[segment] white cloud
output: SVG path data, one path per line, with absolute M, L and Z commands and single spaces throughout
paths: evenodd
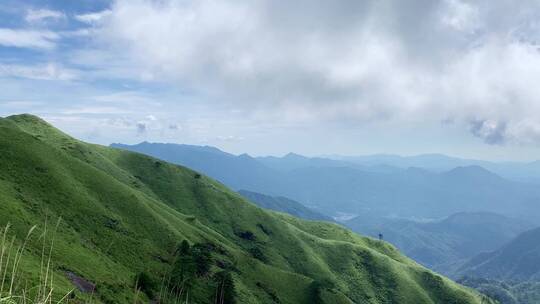
M 103 10 L 105 11 L 93 12 L 95 13 L 80 14 L 75 16 L 75 19 L 83 23 L 92 24 L 97 24 L 101 22 L 108 16 L 112 13 L 110 10 Z
M 58 33 L 61 37 L 65 38 L 78 37 L 89 37 L 94 34 L 91 28 L 81 28 L 80 29 L 64 31 L 59 31 Z
M 60 65 L 53 63 L 49 63 L 44 65 L 20 65 L 4 64 L 0 64 L 0 77 L 12 77 L 32 79 L 43 80 L 54 80 L 67 81 L 74 80 L 78 78 L 77 71 L 65 68 Z
M 127 109 L 118 107 L 110 106 L 101 106 L 90 105 L 86 106 L 79 106 L 67 109 L 61 112 L 62 114 L 69 115 L 94 114 L 124 114 L 135 113 L 131 110 Z
M 236 108 L 249 109 L 264 121 L 308 122 L 321 124 L 337 121 L 350 124 L 384 121 L 441 123 L 450 121 L 468 128 L 471 134 L 493 144 L 510 142 L 530 144 L 540 142 L 540 117 L 534 114 L 540 112 L 540 88 L 535 82 L 540 76 L 540 55 L 536 46 L 540 38 L 540 28 L 536 22 L 540 5 L 537 1 L 509 1 L 420 0 L 391 2 L 371 0 L 316 1 L 308 0 L 285 2 L 265 0 L 244 2 L 229 0 L 174 1 L 170 0 L 116 0 L 110 10 L 75 16 L 77 20 L 89 25 L 99 48 L 97 62 L 122 63 L 114 68 L 137 79 L 169 82 Z M 116 96 L 103 96 L 101 101 L 129 102 L 132 96 L 120 94 Z M 151 118 L 140 122 L 147 132 Z M 119 60 L 100 60 L 111 57 Z
M 0 45 L 10 47 L 28 48 L 43 49 L 55 49 L 56 43 L 60 38 L 59 34 L 49 31 L 29 30 L 16 29 L 0 28 Z
M 110 10 L 73 16 L 84 25 L 81 29 L 56 33 L 49 31 L 0 29 L 0 45 L 7 46 L 52 50 L 63 37 L 87 37 L 94 45 L 62 54 L 66 65 L 85 67 L 84 79 L 129 79 L 140 81 L 167 83 L 196 96 L 198 104 L 212 100 L 224 108 L 239 108 L 258 125 L 305 126 L 311 124 L 320 126 L 331 123 L 359 124 L 384 122 L 431 123 L 452 122 L 488 143 L 534 144 L 540 142 L 540 118 L 534 114 L 540 112 L 540 88 L 535 81 L 540 75 L 540 57 L 537 47 L 540 37 L 540 27 L 537 22 L 540 5 L 537 1 L 513 1 L 417 0 L 402 2 L 344 0 L 335 2 L 306 0 L 291 2 L 263 0 L 244 2 L 229 0 L 116 0 Z M 173 101 L 134 91 L 88 97 L 97 105 L 85 104 L 72 108 L 72 115 L 124 115 L 127 109 L 182 109 Z M 68 80 L 79 79 L 81 74 L 58 65 L 23 66 L 17 65 L 1 65 L 1 77 Z M 141 134 L 170 128 L 164 112 L 155 112 L 158 117 L 142 114 L 130 123 L 131 132 L 141 123 Z M 46 11 L 34 11 L 26 16 L 28 21 L 64 18 Z M 220 130 L 206 137 L 226 141 L 227 137 L 216 134 L 236 134 L 235 130 Z M 191 130 L 188 123 L 183 129 Z
M 91 99 L 96 102 L 113 104 L 127 106 L 133 106 L 137 105 L 141 107 L 160 106 L 160 103 L 154 99 L 141 92 L 135 91 L 120 91 L 114 93 L 103 95 L 93 96 Z
M 480 25 L 479 23 L 480 21 L 478 8 L 471 4 L 458 0 L 447 0 L 446 2 L 448 6 L 444 9 L 444 13 L 442 17 L 442 22 L 446 25 L 459 31 L 465 31 L 471 33 L 479 29 Z
M 7 108 L 22 109 L 31 107 L 35 107 L 43 105 L 43 104 L 44 103 L 35 101 L 17 100 L 11 101 L 0 101 L 0 105 Z
M 63 19 L 67 18 L 66 17 L 66 15 L 62 12 L 52 10 L 44 9 L 31 9 L 27 11 L 25 18 L 26 22 L 33 23 L 47 21 L 53 21 Z
M 220 141 L 231 142 L 241 141 L 245 139 L 244 138 L 240 136 L 230 135 L 226 135 L 228 136 L 218 136 L 217 135 L 216 140 Z

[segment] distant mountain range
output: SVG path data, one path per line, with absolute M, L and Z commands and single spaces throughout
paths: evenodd
M 276 196 L 288 197 L 329 216 L 333 216 L 340 212 L 359 215 L 431 218 L 443 218 L 459 212 L 476 212 L 489 211 L 516 217 L 523 217 L 535 220 L 540 219 L 540 187 L 530 184 L 511 181 L 477 165 L 463 166 L 440 172 L 433 170 L 440 159 L 440 163 L 449 166 L 451 158 L 422 156 L 410 159 L 386 156 L 385 158 L 368 157 L 369 161 L 355 158 L 340 159 L 310 158 L 291 153 L 283 157 L 265 157 L 253 158 L 246 154 L 236 156 L 212 147 L 152 143 L 144 142 L 136 145 L 112 144 L 115 147 L 147 154 L 174 163 L 183 165 L 202 172 L 218 180 L 236 190 L 246 190 Z M 416 167 L 403 168 L 404 163 L 397 163 L 392 159 L 404 159 L 410 164 L 421 165 L 426 168 Z
M 278 182 L 276 172 L 248 155 L 244 154 L 238 156 L 224 152 L 214 147 L 171 144 L 152 143 L 145 142 L 135 145 L 111 144 L 112 147 L 138 152 L 162 159 L 169 162 L 182 165 L 201 172 L 214 178 L 232 188 L 236 190 L 244 189 L 256 191 L 264 188 L 268 184 L 272 185 Z
M 258 157 L 255 159 L 270 168 L 277 170 L 286 172 L 297 169 L 308 167 L 352 167 L 366 170 L 369 167 L 377 167 L 375 166 L 365 166 L 357 164 L 353 162 L 317 157 L 310 158 L 298 154 L 290 153 L 282 157 L 269 156 L 265 157 Z
M 457 167 L 476 166 L 480 166 L 499 175 L 512 180 L 523 182 L 527 182 L 540 183 L 540 161 L 526 162 L 494 162 L 481 160 L 457 158 L 441 154 L 427 154 L 412 156 L 401 156 L 389 154 L 376 154 L 365 156 L 346 156 L 332 155 L 327 157 L 331 159 L 345 161 L 365 166 L 387 165 L 400 168 L 419 167 L 429 170 L 439 172 L 447 171 Z

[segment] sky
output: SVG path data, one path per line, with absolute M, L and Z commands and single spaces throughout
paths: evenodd
M 1 0 L 0 8 L 0 116 L 22 113 L 38 115 L 73 136 L 94 143 L 169 142 L 216 146 L 230 152 L 257 155 L 280 155 L 293 152 L 309 155 L 339 154 L 356 155 L 379 153 L 407 155 L 433 153 L 492 160 L 540 160 L 540 1 L 482 0 L 413 0 L 409 1 L 353 0 L 244 1 L 230 0 Z

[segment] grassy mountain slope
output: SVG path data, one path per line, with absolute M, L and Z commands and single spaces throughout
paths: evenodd
M 230 270 L 239 303 L 376 303 L 481 303 L 481 296 L 423 268 L 401 255 L 392 245 L 359 236 L 334 224 L 305 221 L 285 215 L 266 211 L 255 206 L 222 185 L 191 170 L 138 154 L 80 142 L 62 133 L 36 117 L 27 114 L 0 119 L 0 224 L 12 223 L 15 235 L 22 239 L 31 225 L 63 219 L 55 235 L 53 255 L 57 292 L 62 293 L 74 287 L 64 274 L 69 271 L 96 284 L 95 301 L 107 303 L 133 303 L 133 277 L 143 270 L 158 279 L 166 274 L 171 267 L 176 246 L 183 240 L 196 244 L 209 244 L 214 262 L 208 274 L 193 279 L 190 296 L 192 303 L 212 303 L 217 287 L 210 278 L 223 269 Z M 41 255 L 41 239 L 31 239 L 22 276 L 31 281 L 36 279 Z M 89 297 L 78 292 L 77 297 Z
M 241 190 L 237 192 L 244 197 L 257 205 L 262 208 L 268 209 L 289 214 L 296 217 L 309 220 L 318 220 L 323 221 L 334 222 L 334 220 L 329 217 L 312 210 L 298 202 L 284 197 L 278 197 L 270 196 L 250 191 L 245 190 Z

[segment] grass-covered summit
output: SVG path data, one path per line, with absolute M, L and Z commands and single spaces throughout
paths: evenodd
M 31 239 L 21 267 L 22 271 L 17 287 L 33 286 L 39 275 L 43 244 L 40 234 L 46 221 L 50 231 L 58 218 L 62 219 L 57 231 L 52 255 L 56 293 L 61 294 L 74 288 L 73 280 L 95 285 L 94 295 L 76 291 L 75 297 L 110 303 L 133 303 L 135 297 L 134 278 L 139 274 L 139 286 L 144 292 L 137 297 L 144 301 L 163 295 L 165 290 L 189 298 L 189 303 L 369 303 L 448 303 L 479 304 L 486 300 L 476 293 L 421 267 L 402 255 L 390 244 L 359 236 L 335 224 L 306 221 L 261 209 L 215 181 L 188 169 L 138 154 L 81 142 L 68 136 L 36 117 L 29 115 L 19 115 L 0 119 L 0 224 L 12 223 L 14 233 L 22 240 L 32 225 L 39 224 L 37 236 Z

